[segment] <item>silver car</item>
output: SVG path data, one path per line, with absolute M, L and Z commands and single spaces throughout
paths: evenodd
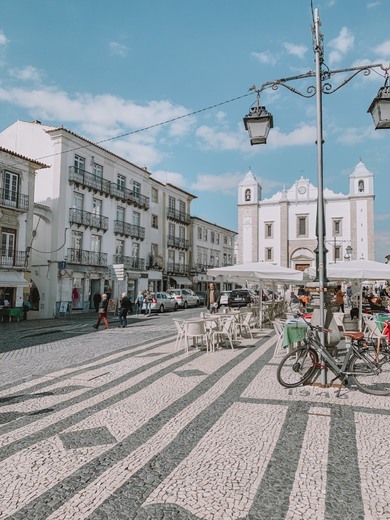
M 186 308 L 190 307 L 199 306 L 200 300 L 198 296 L 190 289 L 171 289 L 166 292 L 170 295 L 174 297 L 177 303 L 180 308 Z
M 162 313 L 166 311 L 175 311 L 179 308 L 179 304 L 173 296 L 165 292 L 159 291 L 160 292 L 151 293 L 153 299 L 151 305 L 151 312 L 157 312 Z M 143 302 L 142 310 L 145 311 L 146 309 L 146 301 Z

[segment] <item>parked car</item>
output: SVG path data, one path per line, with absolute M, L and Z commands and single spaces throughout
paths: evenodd
M 170 289 L 166 292 L 175 298 L 177 303 L 180 308 L 186 308 L 190 307 L 199 306 L 199 297 L 190 289 Z
M 167 311 L 176 311 L 179 307 L 178 303 L 174 297 L 166 292 L 162 292 L 158 292 L 152 293 L 153 300 L 151 306 L 152 312 L 159 312 L 161 313 Z M 146 309 L 146 301 L 143 302 L 142 310 L 145 311 Z
M 254 292 L 249 289 L 238 289 L 231 291 L 230 296 L 229 295 L 230 301 L 229 306 L 236 307 L 246 306 L 246 305 L 259 302 L 259 296 Z
M 200 291 L 195 293 L 199 298 L 199 305 L 202 306 L 206 305 L 206 299 L 207 297 L 206 292 Z
M 230 304 L 230 295 L 232 291 L 222 291 L 220 297 L 220 305 L 223 306 L 229 306 Z

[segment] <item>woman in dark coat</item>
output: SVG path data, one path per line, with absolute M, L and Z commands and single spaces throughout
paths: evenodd
M 98 319 L 97 324 L 93 326 L 94 328 L 98 329 L 101 321 L 103 319 L 105 326 L 106 329 L 109 329 L 109 325 L 107 317 L 108 303 L 108 299 L 106 294 L 104 294 L 103 293 L 101 302 L 98 311 Z

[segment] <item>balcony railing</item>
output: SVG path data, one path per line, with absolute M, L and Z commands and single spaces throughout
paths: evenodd
M 25 267 L 26 259 L 26 251 L 17 251 L 10 253 L 9 251 L 3 250 L 0 257 L 0 267 Z
M 108 226 L 108 217 L 103 216 L 92 213 L 74 208 L 70 208 L 69 217 L 70 224 L 84 225 L 85 226 L 102 230 L 107 232 Z
M 167 246 L 172 247 L 179 249 L 188 250 L 190 246 L 189 240 L 184 239 L 184 238 L 172 236 L 173 235 L 168 235 Z
M 189 225 L 190 223 L 190 214 L 173 208 L 168 207 L 167 210 L 167 218 L 171 220 Z
M 148 261 L 147 262 L 146 269 L 162 270 L 163 266 L 163 257 L 160 255 L 149 255 Z
M 132 238 L 143 240 L 145 237 L 145 228 L 137 225 L 127 223 L 119 220 L 114 220 L 114 233 L 118 233 Z
M 78 249 L 73 248 L 69 248 L 68 251 L 68 260 L 67 258 L 68 263 L 87 265 L 102 266 L 107 266 L 107 253 L 101 253 L 93 251 L 89 251 Z
M 29 205 L 29 197 L 16 191 L 10 190 L 3 187 L 0 191 L 0 205 L 20 210 L 24 212 L 28 211 Z
M 123 202 L 128 203 L 147 210 L 150 205 L 150 199 L 147 197 L 135 191 L 117 185 L 117 183 L 112 182 L 77 167 L 71 166 L 69 169 L 69 181 L 82 186 L 88 189 L 99 192 L 105 195 L 111 196 Z
M 189 266 L 185 264 L 169 263 L 168 262 L 166 271 L 170 274 L 183 275 L 188 275 L 189 273 Z
M 113 264 L 122 264 L 124 265 L 124 269 L 135 270 L 145 270 L 145 259 L 136 257 L 132 257 L 121 255 L 113 255 Z

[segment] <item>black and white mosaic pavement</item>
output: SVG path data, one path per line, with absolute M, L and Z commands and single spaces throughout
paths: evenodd
M 148 340 L 138 329 L 109 330 L 51 343 L 45 371 L 39 368 L 45 353 L 38 348 L 22 349 L 14 357 L 7 353 L 0 355 L 1 369 L 5 383 L 0 389 L 0 519 L 105 520 L 177 519 L 182 520 L 275 520 L 296 519 L 333 520 L 390 519 L 388 492 L 390 481 L 390 444 L 387 438 L 389 430 L 390 398 L 365 395 L 356 391 L 345 390 L 338 399 L 334 388 L 307 387 L 287 390 L 279 386 L 275 376 L 278 359 L 273 358 L 276 339 L 272 331 L 264 331 L 234 350 L 223 349 L 211 354 L 193 349 L 188 356 L 183 350 L 176 351 L 171 325 L 156 325 L 157 331 L 150 327 Z M 65 349 L 73 359 L 47 371 L 55 356 L 60 360 Z M 28 375 L 28 359 L 35 370 Z M 87 356 L 91 348 L 96 349 L 94 356 Z M 6 377 L 9 368 L 15 375 Z

